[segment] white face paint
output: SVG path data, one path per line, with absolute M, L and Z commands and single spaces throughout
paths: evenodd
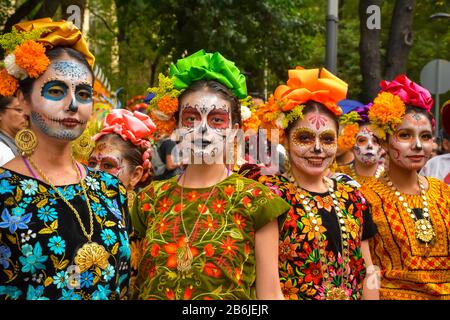
M 367 125 L 362 125 L 356 137 L 356 143 L 353 149 L 353 152 L 355 156 L 355 161 L 357 161 L 363 165 L 368 166 L 376 164 L 380 160 L 382 153 L 382 149 L 377 138 L 374 133 Z
M 230 103 L 215 93 L 202 91 L 197 91 L 187 95 L 181 102 L 181 107 L 178 128 L 178 133 L 180 136 L 181 142 L 178 147 L 183 151 L 183 163 L 205 163 L 216 163 L 223 160 L 223 156 L 225 148 L 227 135 L 232 127 Z
M 46 72 L 39 77 L 33 84 L 33 91 L 30 98 L 31 106 L 31 119 L 32 127 L 37 128 L 42 132 L 47 135 L 54 138 L 64 140 L 73 140 L 80 136 L 84 130 L 91 114 L 93 102 L 92 95 L 92 75 L 86 66 L 69 56 L 52 61 Z
M 301 120 L 296 122 L 289 134 L 289 151 L 292 164 L 300 174 L 311 176 L 322 176 L 331 165 L 336 155 L 337 145 L 337 138 L 336 134 L 337 128 L 334 120 L 329 115 L 316 112 L 310 112 Z

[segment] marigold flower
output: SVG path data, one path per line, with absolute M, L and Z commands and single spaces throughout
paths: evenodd
M 357 124 L 347 124 L 344 128 L 344 129 L 342 133 L 338 138 L 338 145 L 339 149 L 344 150 L 351 150 L 356 143 L 356 137 L 359 131 L 359 125 Z
M 160 111 L 168 115 L 172 115 L 174 113 L 178 110 L 178 100 L 177 98 L 173 98 L 168 96 L 164 96 L 159 100 L 157 104 L 159 111 Z
M 6 69 L 2 69 L 0 72 L 0 95 L 3 96 L 13 96 L 19 86 L 19 83 L 17 79 L 10 75 L 8 73 Z
M 27 72 L 28 76 L 32 78 L 37 78 L 46 71 L 50 63 L 49 58 L 45 54 L 45 47 L 41 44 L 37 42 L 29 40 L 23 43 L 16 48 L 14 52 L 16 64 Z
M 405 105 L 401 98 L 388 92 L 381 92 L 375 99 L 373 104 L 368 113 L 370 121 L 376 125 L 382 128 L 384 132 L 391 134 L 395 131 L 396 126 L 401 122 L 406 110 Z

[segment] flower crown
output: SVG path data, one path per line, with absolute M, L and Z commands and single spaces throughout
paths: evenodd
M 343 81 L 324 68 L 320 69 L 305 69 L 299 66 L 294 69 L 288 71 L 289 78 L 286 84 L 281 85 L 276 88 L 273 95 L 269 99 L 267 103 L 260 105 L 257 111 L 258 116 L 261 122 L 261 128 L 268 129 L 278 129 L 278 133 L 281 139 L 284 135 L 284 131 L 291 123 L 303 118 L 303 111 L 306 102 L 311 100 L 321 103 L 338 117 L 342 114 L 342 110 L 336 103 L 345 98 L 347 93 L 348 84 Z M 271 139 L 270 132 L 267 138 Z
M 0 63 L 0 95 L 5 96 L 13 96 L 19 87 L 19 81 L 28 78 L 37 78 L 46 71 L 50 63 L 50 61 L 46 55 L 46 49 L 58 46 L 69 46 L 83 54 L 90 65 L 94 65 L 94 57 L 87 48 L 87 45 L 79 29 L 70 22 L 63 21 L 59 22 L 54 22 L 49 18 L 45 18 L 32 21 L 16 24 L 13 28 L 12 32 L 0 36 L 0 46 L 5 50 L 6 54 L 4 61 Z
M 178 98 L 180 94 L 194 82 L 202 80 L 213 80 L 222 84 L 231 90 L 241 100 L 241 114 L 244 128 L 251 128 L 257 130 L 258 126 L 258 120 L 251 111 L 255 109 L 251 102 L 251 97 L 247 96 L 247 91 L 245 79 L 233 62 L 224 58 L 221 54 L 217 52 L 213 54 L 201 50 L 185 58 L 178 60 L 176 64 L 170 64 L 170 77 L 160 74 L 158 78 L 158 86 L 149 88 L 147 91 L 154 95 L 149 104 L 147 111 L 150 116 L 158 128 L 158 132 L 171 135 L 176 126 L 176 121 L 174 116 L 178 109 Z
M 433 105 L 433 100 L 429 91 L 412 81 L 405 75 L 399 75 L 391 82 L 383 80 L 380 84 L 382 89 L 373 102 L 373 106 L 369 109 L 369 118 L 371 122 L 375 127 L 380 138 L 386 140 L 386 134 L 393 134 L 398 126 L 402 121 L 406 111 L 406 105 L 416 106 L 423 109 L 429 113 Z
M 94 141 L 98 141 L 102 136 L 112 133 L 118 134 L 123 140 L 131 142 L 134 145 L 142 149 L 146 149 L 142 156 L 144 172 L 144 175 L 140 181 L 145 181 L 148 176 L 148 172 L 151 166 L 150 162 L 152 146 L 149 140 L 150 136 L 156 129 L 156 127 L 149 116 L 137 111 L 132 112 L 125 109 L 114 109 L 103 119 L 103 129 L 91 139 Z

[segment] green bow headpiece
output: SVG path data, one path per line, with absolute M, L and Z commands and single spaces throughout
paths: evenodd
M 240 100 L 247 96 L 246 78 L 239 70 L 232 61 L 228 60 L 219 53 L 206 53 L 203 49 L 185 58 L 178 60 L 176 64 L 171 64 L 170 69 L 170 76 L 172 79 L 174 87 L 178 90 L 186 89 L 188 86 L 194 82 L 202 80 L 213 80 L 219 82 L 231 90 Z

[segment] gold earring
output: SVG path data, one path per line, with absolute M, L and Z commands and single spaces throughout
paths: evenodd
M 82 162 L 87 162 L 88 159 L 95 147 L 95 143 L 92 140 L 90 135 L 89 135 L 86 130 L 79 138 L 73 141 L 71 145 L 72 147 L 72 152 L 74 157 L 78 160 Z
M 29 129 L 26 128 L 21 130 L 16 134 L 15 139 L 15 143 L 17 147 L 20 151 L 23 156 L 31 156 L 34 152 L 38 144 L 38 141 L 36 136 L 34 132 Z
M 129 211 L 131 211 L 132 207 L 133 207 L 134 201 L 136 197 L 137 193 L 136 192 L 132 190 L 128 190 L 127 193 L 127 199 Z

